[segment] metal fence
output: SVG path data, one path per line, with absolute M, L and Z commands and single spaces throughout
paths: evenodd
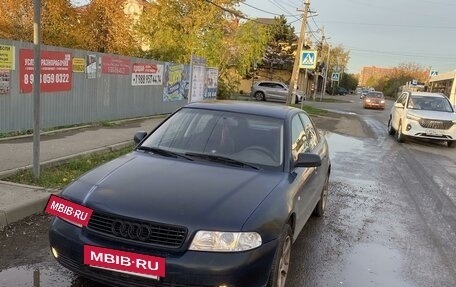
M 98 53 L 43 45 L 41 51 L 63 52 L 71 55 L 71 62 L 70 89 L 53 91 L 41 91 L 41 125 L 43 129 L 55 127 L 128 118 L 165 114 L 172 112 L 187 103 L 187 99 L 181 97 L 173 100 L 164 100 L 163 94 L 167 84 L 166 78 L 161 84 L 147 85 L 134 85 L 132 82 L 134 63 L 141 63 L 145 65 L 165 67 L 165 63 L 151 60 Z M 14 50 L 11 56 L 14 60 L 14 68 L 0 70 L 0 133 L 33 129 L 33 93 L 24 89 L 24 85 L 30 81 L 30 74 L 24 76 L 25 62 L 24 57 L 25 49 L 33 49 L 33 45 L 29 43 L 5 40 L 0 39 L 0 47 L 13 46 Z M 112 71 L 105 71 L 101 61 L 102 57 L 107 57 L 120 61 L 111 65 Z M 44 71 L 42 67 L 43 82 L 51 82 L 64 81 L 59 75 L 53 75 L 52 79 L 43 75 Z M 96 69 L 90 77 L 87 69 L 90 59 L 96 59 Z M 130 63 L 128 72 L 117 70 L 116 65 L 120 65 L 119 69 L 122 69 L 122 63 Z M 82 65 L 74 62 L 74 58 L 84 60 Z M 78 65 L 83 66 L 84 71 L 75 71 Z M 6 59 L 0 53 L 0 63 Z M 57 64 L 53 67 L 54 71 L 60 69 Z

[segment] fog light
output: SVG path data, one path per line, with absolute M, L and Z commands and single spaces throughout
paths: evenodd
M 51 250 L 52 253 L 55 258 L 58 258 L 58 253 L 56 249 L 52 247 Z
M 406 131 L 410 131 L 412 127 L 411 126 L 409 123 L 406 128 Z

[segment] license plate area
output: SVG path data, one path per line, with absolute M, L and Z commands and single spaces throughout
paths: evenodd
M 155 280 L 159 280 L 165 276 L 166 261 L 165 258 L 130 252 L 88 245 L 84 245 L 84 264 L 94 268 L 97 268 L 125 274 L 143 277 Z
M 426 129 L 425 132 L 427 135 L 434 136 L 442 136 L 443 134 L 443 132 L 439 130 L 433 129 Z

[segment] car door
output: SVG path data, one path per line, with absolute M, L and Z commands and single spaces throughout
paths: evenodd
M 317 192 L 318 182 L 316 175 L 318 171 L 318 168 L 312 167 L 311 168 L 297 167 L 292 170 L 291 173 L 294 178 L 292 185 L 294 205 L 296 216 L 296 236 L 298 235 L 312 213 L 316 203 L 315 198 Z M 291 157 L 293 163 L 297 158 L 299 153 L 312 152 L 312 146 L 315 141 L 315 138 L 309 138 L 309 131 L 307 131 L 299 113 L 293 116 L 291 123 Z
M 396 131 L 399 125 L 399 122 L 402 118 L 404 114 L 404 111 L 408 96 L 408 93 L 403 93 L 394 104 L 392 110 L 391 117 L 392 115 L 392 126 Z
M 283 102 L 287 102 L 286 101 L 288 94 L 288 90 L 287 86 L 281 83 L 276 83 L 277 91 L 277 100 L 279 100 Z

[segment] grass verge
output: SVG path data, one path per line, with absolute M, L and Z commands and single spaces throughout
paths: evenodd
M 322 109 L 316 108 L 311 106 L 303 105 L 303 110 L 307 112 L 309 115 L 314 116 L 322 116 L 328 113 L 328 111 Z M 293 104 L 295 105 L 290 105 L 292 106 L 300 109 L 301 108 L 301 104 Z
M 40 179 L 35 179 L 31 170 L 27 170 L 21 171 L 11 176 L 1 179 L 3 180 L 23 184 L 38 186 L 46 188 L 61 189 L 88 171 L 100 165 L 127 153 L 133 150 L 133 146 L 134 145 L 110 152 L 80 156 L 60 165 L 47 168 L 41 168 Z

